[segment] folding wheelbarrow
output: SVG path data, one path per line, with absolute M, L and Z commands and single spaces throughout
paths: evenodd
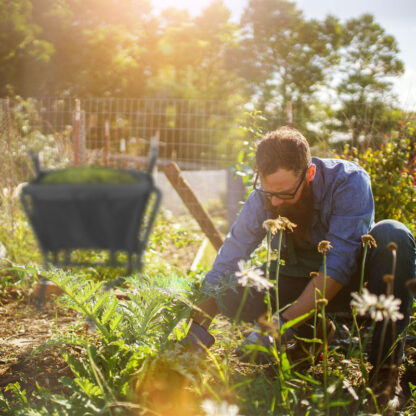
M 46 268 L 51 263 L 57 266 L 98 266 L 127 267 L 128 273 L 135 269 L 140 270 L 142 263 L 142 257 L 161 199 L 161 192 L 154 184 L 152 172 L 156 162 L 156 153 L 153 151 L 147 172 L 137 170 L 84 167 L 45 171 L 41 171 L 37 155 L 32 155 L 35 166 L 37 177 L 22 189 L 21 201 L 38 241 Z M 100 250 L 100 256 L 79 255 L 82 249 L 91 250 Z M 43 295 L 39 294 L 38 304 L 43 302 Z M 96 261 L 101 256 L 103 261 Z

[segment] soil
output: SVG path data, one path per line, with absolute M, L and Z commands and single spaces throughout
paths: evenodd
M 36 383 L 53 391 L 57 391 L 59 384 L 57 380 L 64 375 L 70 376 L 71 372 L 64 359 L 58 346 L 52 346 L 36 350 L 58 333 L 63 334 L 77 319 L 76 314 L 71 311 L 60 309 L 55 302 L 51 299 L 44 303 L 42 310 L 36 310 L 29 296 L 17 288 L 9 287 L 2 290 L 0 301 L 0 391 L 4 391 L 8 384 L 18 382 L 23 389 L 29 394 L 35 389 Z

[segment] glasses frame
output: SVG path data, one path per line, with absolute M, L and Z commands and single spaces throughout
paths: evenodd
M 283 200 L 289 200 L 294 199 L 304 180 L 305 180 L 306 174 L 310 166 L 309 164 L 305 169 L 301 175 L 300 181 L 299 182 L 294 192 L 290 193 L 286 193 L 284 192 L 280 193 L 276 193 L 270 192 L 264 190 L 258 186 L 257 185 L 259 174 L 259 172 L 257 171 L 253 186 L 253 189 L 259 192 L 264 196 L 270 198 L 274 197 Z

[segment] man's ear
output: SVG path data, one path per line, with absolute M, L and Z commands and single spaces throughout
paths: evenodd
M 312 163 L 308 169 L 307 174 L 307 178 L 305 179 L 309 182 L 313 181 L 314 178 L 316 173 L 316 165 Z

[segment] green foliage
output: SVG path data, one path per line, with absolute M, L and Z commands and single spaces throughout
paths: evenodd
M 266 131 L 264 126 L 267 121 L 267 119 L 263 116 L 261 111 L 252 111 L 254 112 L 245 113 L 245 119 L 240 121 L 241 127 L 245 134 L 245 140 L 239 150 L 235 167 L 235 171 L 236 175 L 241 176 L 244 184 L 250 192 L 253 184 L 255 171 L 255 157 L 257 144 L 263 137 Z
M 336 58 L 335 52 L 340 39 L 340 24 L 336 18 L 330 17 L 323 21 L 307 20 L 294 2 L 283 0 L 250 0 L 242 16 L 241 25 L 244 29 L 239 47 L 230 53 L 234 68 L 247 82 L 249 93 L 254 99 L 257 108 L 266 114 L 269 122 L 268 130 L 286 123 L 286 106 L 290 101 L 296 118 L 296 125 L 306 131 L 306 121 L 311 122 L 311 104 L 314 94 L 326 80 L 326 69 L 330 67 Z
M 340 53 L 340 63 L 337 69 L 342 76 L 336 89 L 342 104 L 341 109 L 337 111 L 336 116 L 341 125 L 337 127 L 352 133 L 352 146 L 358 146 L 360 136 L 368 137 L 375 132 L 379 134 L 389 130 L 391 125 L 383 126 L 383 121 L 389 118 L 386 113 L 392 106 L 393 101 L 390 92 L 393 84 L 392 77 L 401 75 L 404 71 L 404 64 L 398 57 L 399 49 L 396 41 L 393 36 L 387 34 L 384 29 L 377 23 L 372 15 L 366 14 L 356 18 L 352 18 L 346 22 L 343 29 Z
M 391 137 L 378 149 L 369 148 L 364 152 L 359 152 L 357 149 L 346 146 L 344 153 L 345 157 L 358 163 L 368 172 L 371 178 L 372 186 L 375 202 L 375 220 L 378 221 L 385 219 L 393 219 L 404 222 L 415 235 L 416 227 L 414 220 L 416 215 L 416 199 L 415 190 L 416 186 L 415 165 L 414 155 L 416 150 L 413 129 L 409 128 L 399 133 L 393 133 Z

